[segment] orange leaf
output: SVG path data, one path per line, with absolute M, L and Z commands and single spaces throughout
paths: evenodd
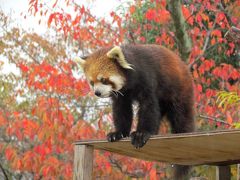
M 132 15 L 135 11 L 136 9 L 136 8 L 133 4 L 132 6 L 130 6 L 129 10 Z
M 150 180 L 155 180 L 156 178 L 156 169 L 153 167 L 150 171 L 149 176 L 150 174 Z
M 0 114 L 0 127 L 1 127 L 7 124 L 7 120 Z
M 231 115 L 229 111 L 228 110 L 226 114 L 227 122 L 230 124 L 232 124 L 233 120 Z
M 29 136 L 29 138 L 33 140 L 34 137 L 37 131 L 38 131 L 39 125 L 35 122 L 31 120 L 25 119 L 24 118 L 22 122 L 23 130 L 24 135 Z
M 195 69 L 193 72 L 193 76 L 196 80 L 199 76 L 198 73 Z
M 23 163 L 21 159 L 17 159 L 16 162 L 15 166 L 17 170 L 21 170 L 19 169 L 23 168 Z
M 49 174 L 51 171 L 51 166 L 45 166 L 42 168 L 42 172 L 43 176 L 45 176 L 49 175 Z

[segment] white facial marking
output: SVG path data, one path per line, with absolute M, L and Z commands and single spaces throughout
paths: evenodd
M 98 74 L 97 79 L 98 80 L 100 81 L 103 77 L 103 75 L 102 74 Z
M 90 75 L 89 77 L 89 81 L 92 81 L 93 79 Z
M 101 94 L 100 97 L 109 97 L 112 91 L 112 86 L 110 85 L 105 85 L 101 83 L 98 83 L 94 84 L 94 88 L 93 86 L 94 92 L 99 92 Z
M 115 88 L 116 91 L 120 90 L 124 85 L 126 80 L 125 79 L 125 78 L 119 75 L 112 75 L 114 76 L 110 76 L 109 80 L 114 83 L 116 87 Z

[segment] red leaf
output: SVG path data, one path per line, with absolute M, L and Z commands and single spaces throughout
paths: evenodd
M 220 38 L 221 36 L 222 38 L 222 32 L 220 30 L 216 29 L 217 30 L 213 30 L 211 34 L 212 36 L 216 36 Z
M 110 14 L 111 17 L 115 16 L 115 12 L 113 10 Z
M 143 36 L 141 36 L 140 39 L 141 42 L 145 43 L 146 42 L 146 38 Z
M 219 127 L 223 124 L 221 122 L 217 122 L 216 125 L 218 127 Z
M 156 10 L 152 9 L 148 9 L 145 15 L 145 17 L 147 20 L 151 20 L 150 21 L 155 19 L 157 15 Z
M 236 79 L 240 78 L 240 73 L 235 69 L 233 69 L 230 75 L 231 78 L 235 80 L 238 80 Z
M 5 149 L 5 155 L 7 160 L 9 161 L 13 159 L 14 157 L 15 159 L 16 153 L 16 152 L 13 148 L 9 147 Z
M 217 16 L 217 22 L 219 22 L 225 19 L 225 15 L 222 11 L 221 13 L 218 13 Z
M 19 67 L 22 71 L 26 73 L 27 72 L 29 71 L 29 68 L 23 64 L 21 63 L 20 62 Z
M 202 23 L 202 16 L 199 14 L 197 14 L 195 18 L 198 23 Z
M 207 89 L 206 92 L 206 96 L 209 98 L 217 94 L 216 93 L 215 91 L 211 89 Z
M 80 9 L 80 13 L 83 14 L 85 13 L 85 7 L 83 5 Z
M 49 28 L 53 19 L 54 17 L 55 19 L 56 14 L 54 13 L 50 15 L 47 23 L 48 25 Z
M 202 92 L 202 87 L 199 83 L 197 86 L 197 88 L 198 92 Z
M 182 7 L 182 11 L 185 18 L 186 19 L 188 19 L 191 15 L 190 11 L 187 7 L 183 6 Z

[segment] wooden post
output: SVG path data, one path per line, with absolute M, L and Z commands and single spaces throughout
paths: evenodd
M 84 145 L 75 145 L 74 150 L 74 174 L 73 179 L 76 180 L 92 180 L 93 162 L 93 148 L 92 146 Z
M 220 166 L 216 167 L 216 180 L 231 180 L 231 170 L 230 166 Z
M 240 164 L 237 164 L 237 180 L 240 180 Z

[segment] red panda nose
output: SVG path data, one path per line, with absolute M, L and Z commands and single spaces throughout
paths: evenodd
M 101 96 L 101 92 L 97 91 L 95 91 L 95 95 L 99 97 Z

